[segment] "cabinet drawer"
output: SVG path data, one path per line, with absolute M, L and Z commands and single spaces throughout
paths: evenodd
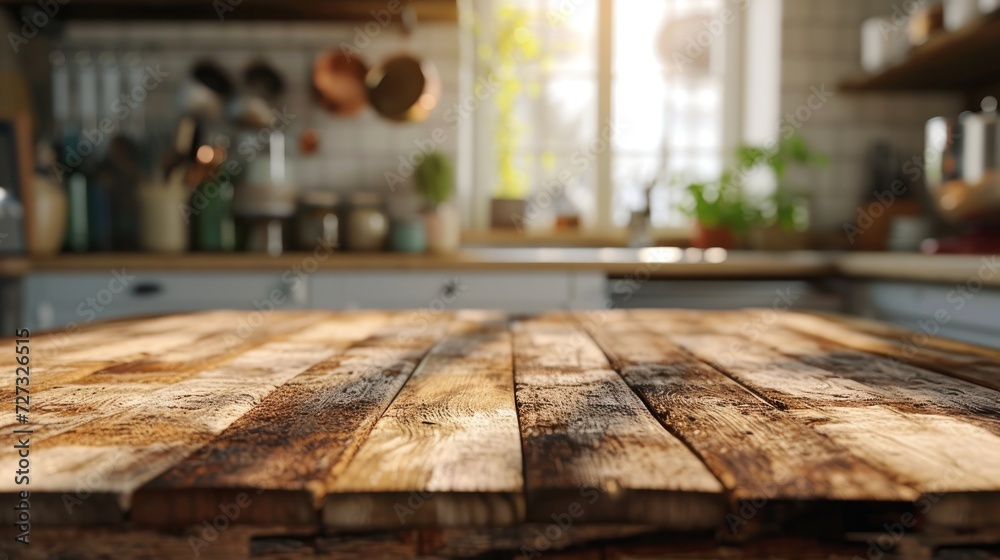
M 431 272 L 379 272 L 318 274 L 313 277 L 310 289 L 311 307 L 335 309 L 341 308 L 418 309 L 443 305 L 450 309 L 498 309 L 514 313 L 536 312 L 550 308 L 567 308 L 573 298 L 570 274 L 558 272 L 543 272 L 535 273 L 439 271 Z
M 152 273 L 113 271 L 108 273 L 62 274 L 31 274 L 25 281 L 25 319 L 35 328 L 53 328 L 70 322 L 87 323 L 97 320 L 138 315 L 185 312 L 222 308 L 239 309 L 251 309 L 272 305 L 279 309 L 297 308 L 305 304 L 305 282 L 283 281 L 280 273 L 260 273 L 252 274 L 230 273 L 197 274 L 181 273 Z

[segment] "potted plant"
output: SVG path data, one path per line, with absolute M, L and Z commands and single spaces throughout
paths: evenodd
M 789 183 L 788 172 L 792 167 L 821 167 L 827 165 L 827 157 L 810 149 L 800 136 L 792 136 L 783 140 L 773 149 L 750 146 L 740 146 L 737 154 L 741 167 L 747 171 L 764 166 L 770 170 L 776 180 L 776 187 L 773 193 L 756 202 L 748 239 L 752 248 L 760 250 L 793 250 L 808 248 L 808 198 L 801 193 L 807 189 Z
M 423 197 L 427 205 L 423 214 L 427 249 L 433 252 L 449 252 L 457 250 L 460 244 L 461 230 L 460 218 L 458 210 L 452 200 L 455 188 L 454 170 L 451 162 L 447 156 L 440 152 L 435 151 L 427 155 L 415 170 L 414 181 L 418 191 Z
M 682 209 L 695 219 L 694 232 L 692 244 L 699 248 L 720 247 L 730 249 L 736 247 L 740 236 L 748 229 L 749 209 L 736 175 L 731 172 L 726 172 L 716 181 L 689 184 L 686 189 L 691 196 L 691 201 Z
M 493 150 L 497 180 L 490 206 L 490 223 L 492 228 L 508 229 L 517 228 L 524 222 L 528 177 L 516 163 L 519 147 L 527 127 L 518 117 L 517 108 L 520 97 L 524 94 L 527 81 L 519 71 L 527 64 L 540 58 L 540 50 L 537 38 L 529 30 L 535 17 L 530 10 L 508 6 L 501 6 L 489 24 L 492 34 L 491 40 L 484 43 L 480 55 L 484 63 L 482 67 L 488 78 L 497 84 L 492 99 L 492 117 L 494 121 Z
M 701 248 L 713 247 L 734 248 L 745 237 L 754 249 L 781 250 L 804 248 L 807 240 L 805 233 L 808 223 L 807 199 L 795 193 L 802 191 L 787 183 L 787 171 L 794 165 L 812 166 L 825 164 L 825 157 L 810 150 L 800 137 L 794 136 L 780 141 L 774 148 L 768 148 L 745 145 L 737 149 L 735 166 L 715 181 L 689 184 L 686 188 L 691 198 L 681 208 L 695 219 L 692 245 Z M 746 195 L 745 181 L 749 173 L 763 166 L 771 170 L 777 182 L 775 191 L 765 197 L 755 198 Z

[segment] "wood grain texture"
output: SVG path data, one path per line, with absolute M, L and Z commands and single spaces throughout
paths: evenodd
M 898 411 L 884 404 L 878 391 L 864 383 L 800 362 L 762 344 L 747 344 L 747 340 L 727 335 L 679 335 L 671 338 L 691 353 L 714 366 L 767 400 L 812 426 L 817 431 L 900 482 L 925 494 L 932 494 L 949 503 L 952 510 L 964 512 L 954 523 L 969 519 L 976 525 L 994 526 L 1000 504 L 995 498 L 1000 490 L 1000 437 L 981 427 L 952 416 Z M 995 499 L 975 500 L 963 499 L 970 492 L 986 493 Z
M 41 442 L 141 405 L 173 384 L 232 359 L 266 341 L 277 341 L 315 325 L 330 315 L 313 313 L 307 314 L 281 312 L 243 336 L 233 335 L 236 328 L 231 320 L 252 317 L 252 312 L 240 312 L 238 316 L 228 315 L 229 319 L 211 326 L 225 329 L 221 334 L 217 332 L 194 341 L 182 342 L 180 348 L 167 348 L 166 354 L 176 356 L 169 367 L 144 367 L 145 360 L 108 365 L 92 371 L 89 367 L 75 367 L 59 384 L 46 389 L 33 400 L 33 422 L 40 428 L 32 441 Z M 168 326 L 173 330 L 185 330 L 190 323 L 199 322 L 200 314 L 179 316 L 185 321 Z M 8 417 L 0 421 L 0 429 L 15 429 L 15 418 Z M 136 343 L 137 348 L 122 356 L 129 361 L 142 349 L 141 340 Z M 137 371 L 133 373 L 128 370 L 132 364 L 138 364 Z M 32 384 L 39 383 L 32 372 Z M 42 366 L 47 363 L 43 357 Z
M 910 501 L 918 496 L 914 490 L 890 479 L 850 452 L 849 448 L 839 446 L 764 400 L 662 336 L 655 334 L 628 314 L 608 315 L 602 325 L 591 324 L 587 327 L 610 357 L 615 368 L 664 424 L 691 446 L 725 485 L 734 501 L 748 500 L 853 501 L 857 502 Z M 814 508 L 825 505 L 832 510 L 832 504 L 814 504 Z
M 907 531 L 909 541 L 962 537 L 972 544 L 996 542 L 1000 537 L 1000 392 L 985 386 L 1000 363 L 1000 352 L 936 339 L 922 339 L 915 352 L 897 356 L 911 342 L 895 328 L 868 322 L 763 310 L 712 312 L 655 310 L 554 313 L 513 322 L 498 312 L 275 312 L 253 326 L 246 312 L 225 311 L 88 325 L 62 338 L 32 337 L 32 349 L 48 349 L 33 362 L 31 460 L 32 524 L 42 535 L 106 524 L 109 543 L 92 546 L 93 558 L 119 546 L 123 557 L 159 557 L 151 535 L 163 536 L 161 551 L 169 557 L 188 547 L 192 528 L 225 515 L 228 535 L 253 534 L 253 542 L 227 537 L 212 546 L 234 558 L 372 557 L 524 556 L 523 544 L 547 556 L 567 545 L 567 554 L 638 550 L 594 543 L 594 538 L 635 539 L 667 531 L 745 541 L 746 546 L 768 533 L 837 539 L 857 531 L 876 536 L 906 513 L 917 513 L 918 524 Z M 0 448 L 0 472 L 16 471 L 16 448 Z M 0 481 L 0 498 L 10 501 L 19 489 L 11 477 Z M 734 511 L 751 523 L 745 532 L 727 534 Z M 71 554 L 70 544 L 56 543 L 33 555 Z M 14 509 L 1 514 L 9 541 Z M 0 418 L 1 429 L 15 428 L 11 416 Z
M 163 383 L 163 376 L 124 376 L 112 379 L 102 375 L 115 371 L 133 373 L 142 372 L 147 359 L 169 353 L 185 355 L 186 360 L 169 364 L 159 368 L 160 373 L 168 373 L 178 379 L 195 369 L 217 363 L 281 332 L 273 328 L 292 329 L 299 327 L 299 321 L 314 323 L 318 318 L 305 316 L 294 322 L 279 321 L 279 325 L 267 325 L 252 334 L 252 341 L 230 339 L 225 352 L 219 352 L 210 344 L 205 344 L 206 338 L 234 331 L 234 325 L 246 316 L 246 312 L 228 311 L 213 311 L 147 319 L 94 324 L 86 327 L 79 335 L 69 332 L 42 334 L 39 344 L 33 336 L 31 344 L 33 350 L 30 388 L 33 395 L 68 384 L 111 384 L 130 381 Z M 13 400 L 14 388 L 2 387 L 0 391 L 0 398 Z M 193 354 L 199 354 L 208 359 L 195 360 Z
M 815 337 L 822 338 L 867 353 L 880 355 L 912 365 L 942 373 L 1000 391 L 1000 358 L 994 357 L 994 351 L 981 348 L 971 352 L 968 345 L 942 340 L 917 332 L 898 333 L 894 336 L 880 336 L 858 329 L 856 324 L 839 322 L 829 315 L 823 316 L 799 313 L 788 313 L 780 316 L 779 320 L 782 325 Z
M 647 524 L 678 530 L 704 529 L 717 526 L 725 513 L 721 484 L 683 443 L 664 429 L 612 368 L 604 355 L 588 335 L 571 323 L 557 319 L 523 321 L 514 325 L 515 386 L 523 445 L 529 520 L 567 523 L 612 521 Z
M 330 482 L 342 469 L 423 356 L 435 344 L 448 333 L 478 328 L 483 322 L 494 320 L 497 314 L 464 312 L 439 314 L 429 319 L 417 313 L 394 314 L 387 324 L 372 323 L 366 326 L 357 319 L 343 323 L 338 334 L 327 333 L 321 337 L 329 348 L 343 348 L 302 374 L 293 377 L 216 439 L 141 489 L 137 495 L 132 518 L 142 525 L 176 526 L 199 521 L 216 515 L 220 504 L 234 503 L 242 493 L 253 497 L 253 505 L 242 510 L 239 523 L 318 523 L 318 506 Z
M 865 404 L 876 402 L 904 413 L 946 415 L 983 428 L 1000 436 L 1000 392 L 946 375 L 920 368 L 882 356 L 863 353 L 822 339 L 811 338 L 801 333 L 775 326 L 757 336 L 758 344 L 772 348 L 805 364 L 831 373 L 840 378 L 863 385 L 872 397 Z
M 510 334 L 502 328 L 452 335 L 435 346 L 394 400 L 342 474 L 330 485 L 323 514 L 326 527 L 353 530 L 423 526 L 448 527 L 509 525 L 524 520 L 522 465 L 517 415 L 515 410 Z
M 330 334 L 322 322 L 297 334 L 294 341 L 277 338 L 219 365 L 174 383 L 123 383 L 106 386 L 80 385 L 46 391 L 32 415 L 36 432 L 32 437 L 32 473 L 33 523 L 74 525 L 121 522 L 135 489 L 205 443 L 253 407 L 278 386 L 336 351 L 326 341 Z M 13 472 L 17 459 L 15 450 L 8 448 L 0 452 L 0 466 Z M 0 496 L 8 497 L 18 490 L 12 479 L 0 481 Z M 314 314 L 313 324 L 330 315 Z M 273 320 L 283 320 L 279 313 Z

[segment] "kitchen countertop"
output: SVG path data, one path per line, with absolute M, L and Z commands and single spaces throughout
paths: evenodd
M 850 549 L 840 557 L 864 556 L 872 534 L 882 534 L 887 521 L 917 517 L 904 531 L 912 546 L 925 546 L 937 535 L 961 534 L 968 542 L 997 544 L 1000 524 L 1000 352 L 930 337 L 915 349 L 897 328 L 830 315 L 783 312 L 768 329 L 751 333 L 743 326 L 761 323 L 763 310 L 719 311 L 630 310 L 596 314 L 559 312 L 516 320 L 493 311 L 458 311 L 418 317 L 416 312 L 277 312 L 248 332 L 237 329 L 251 312 L 219 311 L 104 323 L 73 332 L 30 336 L 31 358 L 31 552 L 42 558 L 78 550 L 110 557 L 167 557 L 180 551 L 206 558 L 274 558 L 337 557 L 449 557 L 444 548 L 465 537 L 465 556 L 520 557 L 524 546 L 539 546 L 536 528 L 560 547 L 571 544 L 605 558 L 649 558 L 622 550 L 622 537 L 663 538 L 671 546 L 713 541 L 716 533 L 731 547 L 760 530 L 802 542 L 797 551 L 835 541 Z M 12 537 L 15 510 L 5 508 L 0 553 L 21 551 Z M 13 473 L 21 456 L 10 444 L 0 451 L 0 470 Z M 0 492 L 11 504 L 21 488 L 11 476 L 0 479 Z M 256 530 L 266 538 L 253 544 L 245 531 Z M 18 428 L 12 414 L 4 427 Z M 13 386 L 2 389 L 13 403 Z
M 987 286 L 1000 286 L 1000 261 L 994 256 L 957 255 L 925 255 L 900 253 L 762 252 L 657 248 L 638 249 L 618 248 L 473 248 L 446 255 L 412 255 L 388 253 L 289 253 L 276 257 L 243 253 L 217 254 L 194 253 L 175 256 L 143 254 L 68 254 L 45 258 L 0 258 L 0 276 L 15 277 L 34 272 L 71 272 L 104 271 L 117 268 L 146 271 L 205 271 L 286 270 L 305 265 L 323 270 L 442 270 L 599 271 L 616 276 L 647 275 L 658 278 L 820 278 L 838 274 L 848 277 L 947 283 L 963 283 L 977 278 Z
M 188 271 L 215 270 L 283 270 L 307 264 L 323 270 L 441 270 L 594 270 L 616 275 L 628 275 L 646 272 L 654 276 L 674 277 L 755 276 L 801 277 L 822 276 L 832 272 L 831 259 L 821 253 L 806 252 L 782 253 L 726 252 L 718 249 L 705 251 L 691 249 L 663 248 L 634 249 L 616 248 L 476 248 L 443 255 L 422 254 L 414 255 L 387 253 L 288 253 L 277 257 L 240 253 L 220 255 L 194 253 L 176 256 L 161 256 L 145 254 L 109 254 L 63 255 L 53 258 L 29 260 L 27 264 L 28 269 L 41 272 L 76 271 L 101 271 L 123 267 L 136 270 Z

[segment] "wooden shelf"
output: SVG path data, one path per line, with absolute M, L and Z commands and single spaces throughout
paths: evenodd
M 995 13 L 954 32 L 944 33 L 934 37 L 924 45 L 914 48 L 904 62 L 876 74 L 864 74 L 842 81 L 838 89 L 847 92 L 884 91 L 967 91 L 1000 83 L 1000 17 Z
M 208 0 L 73 0 L 60 6 L 58 17 L 61 21 L 74 20 L 212 20 L 219 21 L 216 4 L 232 5 L 233 9 L 224 12 L 225 20 L 340 21 L 363 21 L 373 19 L 372 12 L 384 11 L 388 5 L 386 0 L 241 0 L 219 0 L 215 2 Z M 411 0 L 420 21 L 457 21 L 457 0 Z M 0 0 L 0 5 L 15 13 L 24 5 L 34 5 L 35 1 L 19 0 Z M 405 1 L 401 0 L 401 5 L 407 5 Z

